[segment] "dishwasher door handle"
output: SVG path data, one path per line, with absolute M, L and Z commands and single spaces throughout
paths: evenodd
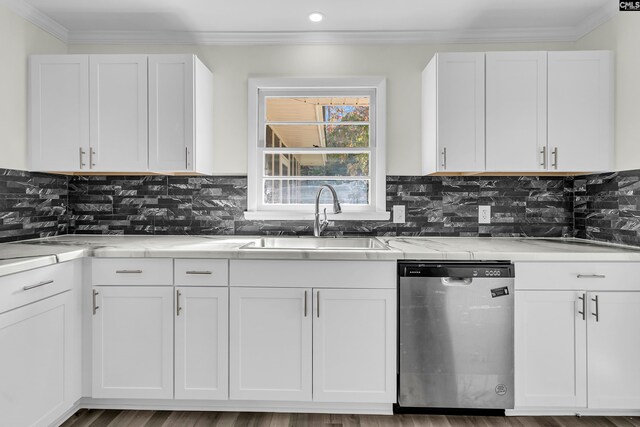
M 441 279 L 441 283 L 445 286 L 467 286 L 472 284 L 473 280 L 473 278 L 469 278 L 447 277 L 442 277 Z

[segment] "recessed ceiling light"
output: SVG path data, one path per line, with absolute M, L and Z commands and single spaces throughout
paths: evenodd
M 319 22 L 323 20 L 324 16 L 322 13 L 318 12 L 313 12 L 309 14 L 309 20 L 313 22 Z

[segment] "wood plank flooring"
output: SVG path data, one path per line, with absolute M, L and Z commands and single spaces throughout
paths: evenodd
M 640 417 L 482 417 L 460 416 L 422 415 L 371 416 L 357 415 L 308 414 L 266 413 L 156 411 L 84 410 L 80 410 L 64 423 L 62 427 L 205 427 L 213 426 L 228 427 L 322 427 L 326 426 L 335 427 L 451 427 L 479 426 L 484 427 L 577 427 L 581 426 L 596 427 L 640 427 Z

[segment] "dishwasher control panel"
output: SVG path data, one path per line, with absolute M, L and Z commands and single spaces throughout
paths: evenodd
M 399 275 L 402 277 L 447 277 L 470 278 L 510 278 L 514 277 L 514 266 L 509 263 L 496 263 L 452 264 L 421 263 L 399 263 Z

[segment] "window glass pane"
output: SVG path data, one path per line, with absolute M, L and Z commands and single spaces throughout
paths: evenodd
M 335 188 L 340 204 L 369 205 L 369 180 L 330 180 L 326 181 L 294 180 L 272 180 L 266 179 L 263 186 L 264 204 L 314 204 L 316 192 L 321 184 L 330 184 Z M 331 193 L 327 190 L 324 190 L 321 196 L 321 203 L 326 204 L 332 203 Z
M 326 148 L 364 148 L 369 146 L 369 124 L 357 125 L 337 125 L 267 125 L 265 135 L 265 146 L 270 147 L 309 148 L 317 147 Z M 276 143 L 271 144 L 270 135 Z
M 265 176 L 335 176 L 339 177 L 360 176 L 369 176 L 369 153 L 350 154 L 323 154 L 319 153 L 305 154 L 277 154 L 265 154 Z M 274 165 L 283 165 L 280 167 L 271 167 Z
M 342 97 L 266 97 L 266 121 L 271 122 L 337 122 L 346 121 L 365 122 L 369 121 L 369 97 Z

